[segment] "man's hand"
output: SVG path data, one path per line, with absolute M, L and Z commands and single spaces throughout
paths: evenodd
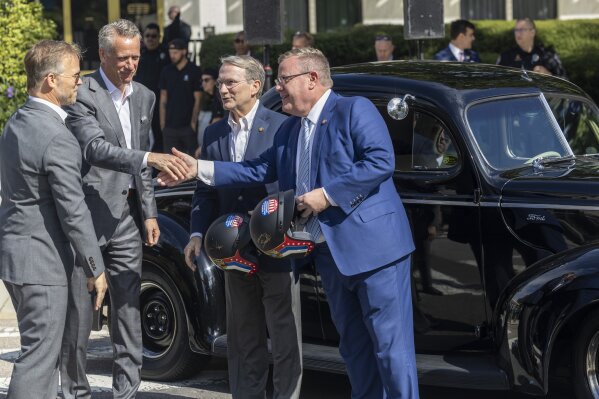
M 302 195 L 296 198 L 297 208 L 301 213 L 301 218 L 307 218 L 311 216 L 316 216 L 330 206 L 330 203 L 327 199 L 322 188 L 318 188 Z
M 199 256 L 201 251 L 202 243 L 202 238 L 198 236 L 193 236 L 190 240 L 184 249 L 185 261 L 188 267 L 193 271 L 195 271 L 197 267 L 193 262 L 193 258 Z
M 96 291 L 96 297 L 94 305 L 94 310 L 99 310 L 101 306 L 106 292 L 108 287 L 105 272 L 103 272 L 97 277 L 92 277 L 87 279 L 87 286 L 88 292 Z
M 172 150 L 173 155 L 186 165 L 187 171 L 183 179 L 175 179 L 169 174 L 163 171 L 158 174 L 157 182 L 163 186 L 167 186 L 171 187 L 177 185 L 186 180 L 193 179 L 197 177 L 197 160 L 191 156 L 185 153 L 179 151 L 174 147 L 170 150 Z
M 157 244 L 160 234 L 160 232 L 156 218 L 147 218 L 144 222 L 147 235 L 145 243 L 149 246 L 153 246 L 153 245 Z
M 173 180 L 176 181 L 185 179 L 185 177 L 189 172 L 188 168 L 185 162 L 178 157 L 170 154 L 154 153 L 153 152 L 148 154 L 147 165 L 159 170 Z

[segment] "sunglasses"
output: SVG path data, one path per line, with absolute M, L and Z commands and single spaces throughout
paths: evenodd
M 145 34 L 144 37 L 149 38 L 156 38 L 159 36 L 156 34 Z

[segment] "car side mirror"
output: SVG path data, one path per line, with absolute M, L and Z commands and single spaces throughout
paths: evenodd
M 405 94 L 402 99 L 397 97 L 391 99 L 387 105 L 387 109 L 388 115 L 392 118 L 396 120 L 401 120 L 405 119 L 409 112 L 409 106 L 406 100 L 415 100 L 415 97 L 409 94 Z

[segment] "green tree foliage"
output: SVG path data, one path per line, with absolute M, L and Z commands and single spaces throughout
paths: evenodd
M 23 61 L 25 54 L 31 46 L 40 40 L 53 38 L 56 34 L 55 23 L 42 17 L 42 5 L 36 2 L 25 0 L 0 0 L 0 135 L 3 130 L 4 125 L 10 116 L 18 107 L 24 103 L 27 97 L 26 84 L 26 78 Z
M 599 103 L 599 67 L 599 40 L 599 20 L 551 20 L 535 21 L 537 28 L 537 37 L 546 47 L 554 49 L 561 59 L 570 80 L 588 93 L 595 101 Z M 374 39 L 377 34 L 385 33 L 392 36 L 396 48 L 394 56 L 398 59 L 415 59 L 417 54 L 416 42 L 403 40 L 403 25 L 358 25 L 347 31 L 327 32 L 315 34 L 315 47 L 323 51 L 332 66 L 337 66 L 376 60 L 374 49 Z M 479 52 L 483 62 L 494 64 L 500 53 L 515 45 L 513 31 L 514 21 L 485 20 L 472 22 L 476 24 L 475 41 L 472 48 Z M 224 34 L 210 37 L 203 42 L 200 55 L 202 66 L 217 66 L 220 55 L 233 54 L 233 34 Z M 449 24 L 446 24 L 446 38 L 421 41 L 424 59 L 432 59 L 436 52 L 447 46 L 449 39 Z M 270 64 L 275 76 L 277 69 L 277 58 L 283 52 L 291 49 L 291 33 L 288 33 L 285 43 L 272 47 Z M 261 49 L 257 48 L 251 54 L 261 54 Z

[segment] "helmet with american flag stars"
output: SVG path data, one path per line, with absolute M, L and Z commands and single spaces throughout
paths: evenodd
M 262 252 L 267 255 L 274 258 L 299 258 L 304 257 L 310 253 L 314 248 L 314 243 L 309 234 L 305 232 L 296 231 L 292 228 L 295 222 L 295 197 L 294 190 L 289 190 L 268 196 L 258 203 L 253 212 L 250 222 L 250 234 L 255 246 Z
M 222 269 L 227 271 L 234 270 L 252 275 L 257 272 L 257 259 L 251 252 L 247 246 L 251 247 L 249 229 L 249 217 L 239 213 L 233 213 L 224 215 L 216 219 L 207 230 L 204 241 L 205 252 L 215 265 Z

